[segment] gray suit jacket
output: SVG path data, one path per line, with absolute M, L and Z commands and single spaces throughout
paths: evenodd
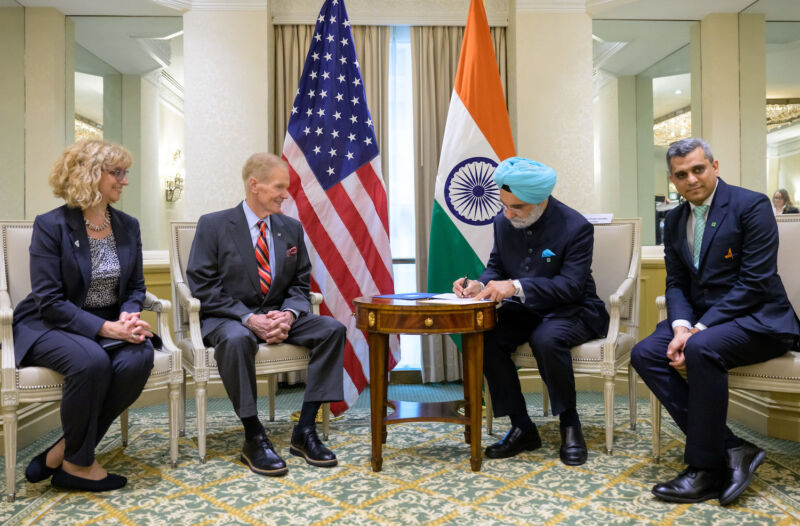
M 233 208 L 204 215 L 199 219 L 187 266 L 187 281 L 192 293 L 201 303 L 201 322 L 202 336 L 206 336 L 227 319 L 240 320 L 249 313 L 265 313 L 272 310 L 292 309 L 302 315 L 310 311 L 310 281 L 311 265 L 305 245 L 302 225 L 296 220 L 278 213 L 271 216 L 271 227 L 274 249 L 271 287 L 266 297 L 262 298 L 254 249 L 242 205 Z

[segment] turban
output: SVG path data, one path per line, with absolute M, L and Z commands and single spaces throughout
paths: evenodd
M 516 197 L 525 202 L 537 204 L 546 200 L 556 183 L 556 172 L 551 168 L 541 163 L 523 157 L 510 157 L 501 162 L 496 168 L 493 175 L 495 184 L 500 188 L 507 186 Z

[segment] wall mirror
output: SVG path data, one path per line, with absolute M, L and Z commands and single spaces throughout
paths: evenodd
M 746 9 L 745 13 L 763 13 L 766 20 L 766 63 L 767 175 L 767 191 L 771 198 L 778 189 L 785 189 L 796 207 L 800 198 L 800 66 L 800 3 L 787 0 L 759 0 Z
M 184 128 L 183 105 L 183 48 L 182 17 L 120 17 L 70 16 L 67 23 L 74 25 L 74 138 L 98 137 L 124 145 L 135 156 L 128 183 L 119 207 L 140 219 L 144 250 L 167 250 L 167 223 L 180 214 L 185 173 L 183 162 Z
M 601 189 L 600 209 L 622 217 L 641 217 L 643 222 L 642 244 L 647 245 L 659 244 L 661 238 L 659 224 L 665 212 L 677 204 L 677 198 L 666 177 L 664 158 L 667 146 L 673 141 L 692 135 L 692 114 L 699 114 L 699 96 L 692 97 L 692 33 L 699 22 L 677 21 L 593 20 L 594 88 L 595 187 Z

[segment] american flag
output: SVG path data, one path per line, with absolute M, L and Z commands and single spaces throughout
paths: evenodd
M 325 0 L 318 17 L 289 120 L 282 156 L 290 165 L 290 198 L 284 205 L 284 213 L 300 220 L 305 230 L 307 247 L 313 264 L 311 289 L 320 291 L 325 299 L 319 313 L 332 316 L 348 328 L 344 362 L 344 402 L 331 405 L 333 412 L 339 414 L 350 406 L 369 382 L 369 354 L 365 335 L 355 327 L 353 300 L 360 296 L 394 293 L 389 236 L 387 197 L 381 174 L 380 154 L 366 98 L 349 21 L 343 0 Z M 398 352 L 397 338 L 392 338 L 389 368 L 397 364 Z

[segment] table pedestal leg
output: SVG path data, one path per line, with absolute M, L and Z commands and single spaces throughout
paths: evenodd
M 387 373 L 386 366 L 388 347 L 388 334 L 368 333 L 368 342 L 370 357 L 370 382 L 371 428 L 372 453 L 371 464 L 373 471 L 377 472 L 382 470 L 382 444 L 384 440 L 385 431 L 384 418 L 386 413 Z
M 471 444 L 471 421 L 470 417 L 471 413 L 471 409 L 470 400 L 475 388 L 471 385 L 470 362 L 467 352 L 461 352 L 462 362 L 463 383 L 464 399 L 466 401 L 466 405 L 464 409 L 466 418 L 468 419 L 465 428 L 464 437 L 467 444 Z
M 462 350 L 467 364 L 464 381 L 465 397 L 468 401 L 469 429 L 471 452 L 471 467 L 473 471 L 480 471 L 482 461 L 481 442 L 481 394 L 480 390 L 483 373 L 483 333 L 471 333 L 462 335 Z

